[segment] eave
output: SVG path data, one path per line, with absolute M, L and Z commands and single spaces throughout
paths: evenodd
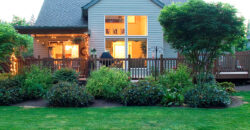
M 87 18 L 88 14 L 88 9 L 95 5 L 96 4 L 102 0 L 93 0 L 87 4 L 86 5 L 82 7 L 83 17 Z M 151 1 L 161 8 L 164 8 L 165 4 L 158 0 L 151 0 Z
M 15 28 L 19 33 L 24 34 L 79 34 L 88 33 L 88 27 L 86 26 L 72 26 L 74 27 L 67 26 L 63 27 L 51 26 L 15 26 Z

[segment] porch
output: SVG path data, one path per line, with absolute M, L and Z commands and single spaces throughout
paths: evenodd
M 44 58 L 32 58 L 26 59 L 22 61 L 18 61 L 17 68 L 21 69 L 25 66 L 38 65 L 41 67 L 45 67 L 49 68 L 53 71 L 63 68 L 71 68 L 75 70 L 81 74 L 81 78 L 87 78 L 92 71 L 100 69 L 102 65 L 103 66 L 109 67 L 120 71 L 129 72 L 132 79 L 142 79 L 148 76 L 153 75 L 158 75 L 167 71 L 178 68 L 178 64 L 185 64 L 186 60 L 181 58 L 164 58 L 161 54 L 160 58 L 131 58 L 130 56 L 127 58 L 122 58 L 108 59 L 98 58 L 94 56 L 87 58 L 64 58 L 60 59 Z M 243 79 L 247 80 L 250 79 L 250 61 L 249 57 L 250 55 L 247 51 L 246 53 L 238 53 L 235 55 L 224 55 L 217 59 L 213 71 L 217 79 Z

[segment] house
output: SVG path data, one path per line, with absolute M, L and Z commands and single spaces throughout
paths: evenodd
M 104 51 L 109 51 L 114 58 L 125 58 L 131 55 L 131 58 L 149 58 L 155 56 L 155 48 L 159 47 L 159 54 L 163 54 L 166 57 L 177 57 L 176 51 L 170 47 L 168 43 L 164 42 L 163 31 L 158 19 L 161 10 L 165 5 L 169 5 L 173 2 L 185 2 L 188 0 L 44 0 L 39 16 L 34 26 L 20 26 L 15 28 L 21 33 L 26 34 L 31 34 L 34 38 L 34 58 L 53 58 L 57 59 L 66 58 L 87 58 L 92 53 L 96 53 L 90 50 L 95 50 L 98 58 Z

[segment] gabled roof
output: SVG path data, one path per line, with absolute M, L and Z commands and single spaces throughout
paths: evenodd
M 96 4 L 102 0 L 93 0 L 84 6 L 82 7 L 83 10 L 88 10 L 90 7 L 94 6 Z M 151 1 L 162 8 L 166 5 L 159 0 L 151 0 Z M 170 0 L 170 1 L 172 1 Z M 168 0 L 169 1 L 169 0 Z
M 44 0 L 43 6 L 42 7 L 40 11 L 40 13 L 34 26 L 45 27 L 85 27 L 88 25 L 87 21 L 87 17 L 82 17 L 83 13 L 83 12 L 82 8 L 86 9 L 94 5 L 100 1 L 101 0 Z M 153 2 L 157 5 L 161 7 L 171 4 L 173 2 L 185 2 L 188 0 L 150 0 Z
M 39 15 L 35 24 L 35 26 L 61 26 L 59 27 L 66 26 L 74 26 L 79 27 L 86 26 L 87 24 L 87 20 L 82 17 L 82 11 L 81 7 L 85 5 L 91 1 L 92 0 L 44 0 L 44 2 L 39 14 Z

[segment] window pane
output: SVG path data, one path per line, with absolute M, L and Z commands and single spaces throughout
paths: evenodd
M 125 17 L 123 16 L 105 16 L 105 34 L 108 35 L 125 35 Z
M 72 42 L 65 42 L 63 43 L 52 43 L 51 46 L 51 51 L 49 51 L 49 54 L 52 58 L 57 59 L 62 59 L 64 55 L 65 58 L 79 58 L 79 45 L 75 44 L 72 44 Z
M 147 35 L 147 16 L 129 16 L 127 17 L 128 25 L 128 35 Z
M 131 55 L 131 58 L 147 58 L 147 39 L 143 38 L 129 38 L 128 41 L 128 54 Z
M 106 41 L 105 49 L 110 52 L 111 55 L 115 58 L 125 58 L 125 40 L 121 38 L 107 38 Z
M 71 43 L 72 42 L 65 42 L 65 58 L 79 58 L 79 45 Z
M 62 43 L 52 43 L 51 56 L 52 58 L 57 59 L 62 59 L 63 57 L 63 47 Z

